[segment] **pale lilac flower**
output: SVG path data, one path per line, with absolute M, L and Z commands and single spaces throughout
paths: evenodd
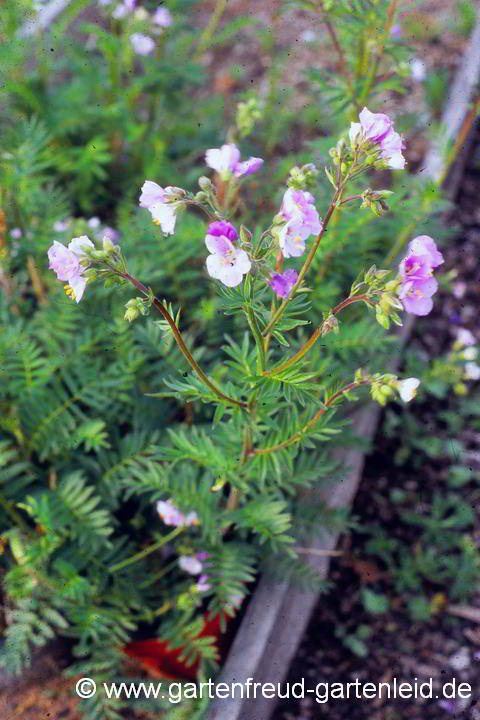
M 223 176 L 227 177 L 233 174 L 240 160 L 240 152 L 236 145 L 232 143 L 228 144 L 224 144 L 220 149 L 209 149 L 206 151 L 205 160 L 207 165 Z
M 257 171 L 264 163 L 264 159 L 254 157 L 250 157 L 248 160 L 241 162 L 237 163 L 234 173 L 236 177 L 247 176 Z
M 119 233 L 114 229 L 106 225 L 103 229 L 103 237 L 105 237 L 115 243 L 118 241 L 119 237 Z
M 397 382 L 397 389 L 401 398 L 404 402 L 408 402 L 414 398 L 416 394 L 417 389 L 420 384 L 420 380 L 416 378 L 412 377 L 412 378 L 405 379 Z
M 206 151 L 205 160 L 207 165 L 219 173 L 224 181 L 233 175 L 240 177 L 249 175 L 255 172 L 262 166 L 264 161 L 260 158 L 251 157 L 244 162 L 240 162 L 240 151 L 234 143 L 224 145 L 220 148 L 213 148 Z
M 211 254 L 207 258 L 206 262 L 207 270 L 210 276 L 219 280 L 228 287 L 233 287 L 239 285 L 242 281 L 243 277 L 251 268 L 251 262 L 246 252 L 236 248 L 228 237 L 206 234 L 205 243 Z
M 437 247 L 434 240 L 430 236 L 422 235 L 414 238 L 408 245 L 408 254 L 415 255 L 428 255 L 432 268 L 436 268 L 440 264 L 444 263 L 444 257 Z
M 305 242 L 310 235 L 316 235 L 322 230 L 322 224 L 314 204 L 314 198 L 309 192 L 288 188 L 284 195 L 280 212 L 286 222 L 279 232 L 279 244 L 285 258 L 301 256 L 305 251 Z
M 452 292 L 454 296 L 458 299 L 460 299 L 464 297 L 467 288 L 467 284 L 466 283 L 462 281 L 457 281 L 453 286 Z
M 393 24 L 391 30 L 391 34 L 394 36 L 399 36 L 402 34 L 402 30 L 400 25 L 398 24 Z
M 408 255 L 400 262 L 400 275 L 404 281 L 412 280 L 416 281 L 419 280 L 423 280 L 429 277 L 432 277 L 433 273 L 432 267 L 429 256 L 425 255 Z
M 465 364 L 465 379 L 473 380 L 475 381 L 480 379 L 480 366 L 473 362 L 469 362 Z
M 207 232 L 209 235 L 218 236 L 223 236 L 228 238 L 231 242 L 235 242 L 237 238 L 237 232 L 235 228 L 232 224 L 227 221 L 214 221 L 213 223 L 209 224 Z
M 188 573 L 193 575 L 197 575 L 201 573 L 203 568 L 202 564 L 199 560 L 192 556 L 187 555 L 183 555 L 178 558 L 178 563 L 181 569 Z
M 433 302 L 431 298 L 439 288 L 437 282 L 434 277 L 423 280 L 408 280 L 402 284 L 397 291 L 397 294 L 401 300 L 405 310 L 409 313 L 420 316 L 424 316 L 429 314 L 433 307 Z
M 471 331 L 465 328 L 457 328 L 457 342 L 462 346 L 467 346 L 465 347 L 471 346 L 476 344 L 476 339 L 474 335 L 473 335 Z
M 371 113 L 365 106 L 359 116 L 360 124 L 364 134 L 364 137 L 374 143 L 379 143 L 393 130 L 393 124 L 391 120 L 387 115 L 380 113 Z
M 287 298 L 290 294 L 293 287 L 298 277 L 298 273 L 293 269 L 287 269 L 283 274 L 275 273 L 272 276 L 268 284 L 271 287 L 278 297 Z
M 381 157 L 388 162 L 388 166 L 392 169 L 404 169 L 406 162 L 401 150 L 405 149 L 405 145 L 399 133 L 391 130 L 389 134 L 380 142 L 381 153 Z
M 136 0 L 124 0 L 121 4 L 117 6 L 112 15 L 116 19 L 121 19 L 134 10 L 136 2 Z
M 161 518 L 166 525 L 177 526 L 189 526 L 198 524 L 198 517 L 195 512 L 191 512 L 186 516 L 172 504 L 170 500 L 166 501 L 158 501 L 156 505 L 156 509 Z
M 139 55 L 146 56 L 150 54 L 155 48 L 155 44 L 154 40 L 147 36 L 141 33 L 133 33 L 129 38 L 135 52 Z
M 164 7 L 158 7 L 153 15 L 152 19 L 154 23 L 164 28 L 168 27 L 173 23 L 173 19 L 168 9 Z
M 402 138 L 393 128 L 393 122 L 388 116 L 382 113 L 372 113 L 365 106 L 359 115 L 360 123 L 351 123 L 349 135 L 352 148 L 361 140 L 367 140 L 380 146 L 380 157 L 388 162 L 388 166 L 393 169 L 402 169 L 405 165 L 405 160 L 401 151 L 405 148 Z
M 209 553 L 206 551 L 200 551 L 195 554 L 196 559 L 202 562 L 203 562 L 209 558 Z
M 100 224 L 100 219 L 97 217 L 93 217 L 88 220 L 87 224 L 91 229 L 95 229 L 99 227 L 101 223 Z
M 59 232 L 63 232 L 68 229 L 68 228 L 70 224 L 70 219 L 66 219 L 65 221 L 56 221 L 53 226 L 54 231 Z
M 57 241 L 48 249 L 49 267 L 57 274 L 57 279 L 68 282 L 69 289 L 66 287 L 66 291 L 78 304 L 82 297 L 88 280 L 82 275 L 85 269 L 79 262 L 86 257 L 85 248 L 88 247 L 93 249 L 95 247 L 86 235 L 81 237 L 73 238 L 67 247 Z
M 209 577 L 207 574 L 203 574 L 198 578 L 198 582 L 196 583 L 194 587 L 197 592 L 205 592 L 211 589 L 211 585 L 208 582 Z
M 411 63 L 411 73 L 412 79 L 416 82 L 422 82 L 426 77 L 426 66 L 424 62 L 418 58 L 414 58 Z
M 13 228 L 10 232 L 11 238 L 15 239 L 19 239 L 22 237 L 22 233 L 23 234 L 21 229 L 16 227 L 17 228 Z
M 152 216 L 153 221 L 157 224 L 161 226 L 162 231 L 166 234 L 173 234 L 176 221 L 176 215 L 180 198 L 184 195 L 184 191 L 180 188 L 168 186 L 164 189 L 154 182 L 146 180 L 142 186 L 139 201 L 139 206 L 148 209 Z

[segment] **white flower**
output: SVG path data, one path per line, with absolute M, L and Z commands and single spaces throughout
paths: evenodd
M 471 361 L 475 360 L 477 358 L 478 352 L 476 348 L 471 346 L 465 349 L 460 355 L 461 358 L 466 360 Z
M 424 62 L 418 58 L 414 58 L 411 63 L 411 75 L 413 80 L 417 82 L 422 82 L 426 77 L 426 66 Z
M 178 562 L 181 569 L 188 573 L 193 575 L 197 575 L 201 573 L 203 566 L 199 560 L 192 556 L 187 556 L 183 555 L 178 558 Z
M 468 362 L 465 366 L 465 379 L 476 380 L 480 379 L 480 366 L 473 362 Z
M 470 346 L 476 344 L 476 339 L 472 332 L 465 328 L 458 328 L 457 333 L 457 342 L 462 346 Z
M 401 398 L 404 402 L 408 402 L 414 398 L 416 394 L 417 389 L 420 384 L 420 380 L 412 377 L 397 382 L 397 389 Z
M 163 232 L 168 235 L 173 234 L 176 221 L 176 215 L 179 204 L 175 201 L 185 194 L 185 191 L 180 188 L 168 186 L 164 189 L 155 182 L 146 180 L 142 186 L 139 201 L 140 207 L 146 208 L 150 211 L 154 223 L 160 225 Z
M 233 287 L 239 285 L 242 281 L 244 274 L 248 273 L 251 267 L 251 262 L 246 252 L 236 248 L 230 240 L 224 236 L 216 236 L 207 234 L 205 241 L 207 247 L 211 254 L 207 258 L 206 262 L 207 270 L 210 276 L 219 280 L 228 287 Z
M 100 225 L 100 219 L 97 217 L 93 217 L 89 219 L 87 223 L 90 228 L 95 229 L 99 227 Z

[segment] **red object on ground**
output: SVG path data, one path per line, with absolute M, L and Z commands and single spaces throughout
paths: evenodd
M 188 666 L 180 658 L 184 648 L 168 649 L 168 643 L 155 638 L 131 642 L 124 649 L 125 653 L 130 657 L 140 662 L 144 669 L 156 677 L 161 677 L 169 680 L 178 681 L 186 680 L 195 682 L 199 664 L 199 660 Z M 197 637 L 204 637 L 208 636 L 216 638 L 216 645 L 220 655 L 222 657 L 225 644 L 225 633 L 221 634 L 220 623 L 221 615 L 218 614 L 208 621 L 207 614 L 204 615 L 205 625 Z M 231 616 L 225 616 L 227 623 Z

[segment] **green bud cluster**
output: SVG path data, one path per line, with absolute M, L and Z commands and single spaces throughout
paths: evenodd
M 124 319 L 131 322 L 141 315 L 147 315 L 149 311 L 149 303 L 140 297 L 136 297 L 129 300 L 125 305 L 127 309 L 124 316 Z
M 290 176 L 287 181 L 287 185 L 295 190 L 304 190 L 315 185 L 316 183 L 316 177 L 319 173 L 319 171 L 313 163 L 309 163 L 300 167 L 296 166 L 290 170 Z
M 263 113 L 256 98 L 251 98 L 246 102 L 241 102 L 237 105 L 236 116 L 236 125 L 239 136 L 241 138 L 247 137 L 253 130 L 256 121 L 262 118 Z
M 361 208 L 370 208 L 376 216 L 380 216 L 389 210 L 388 204 L 386 203 L 385 198 L 393 194 L 393 191 L 386 190 L 374 191 L 369 188 L 361 194 L 362 201 Z

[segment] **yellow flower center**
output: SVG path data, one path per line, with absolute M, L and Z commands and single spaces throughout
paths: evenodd
M 76 295 L 74 290 L 68 285 L 65 285 L 64 288 L 65 294 L 71 298 L 73 300 L 77 299 L 76 298 Z

